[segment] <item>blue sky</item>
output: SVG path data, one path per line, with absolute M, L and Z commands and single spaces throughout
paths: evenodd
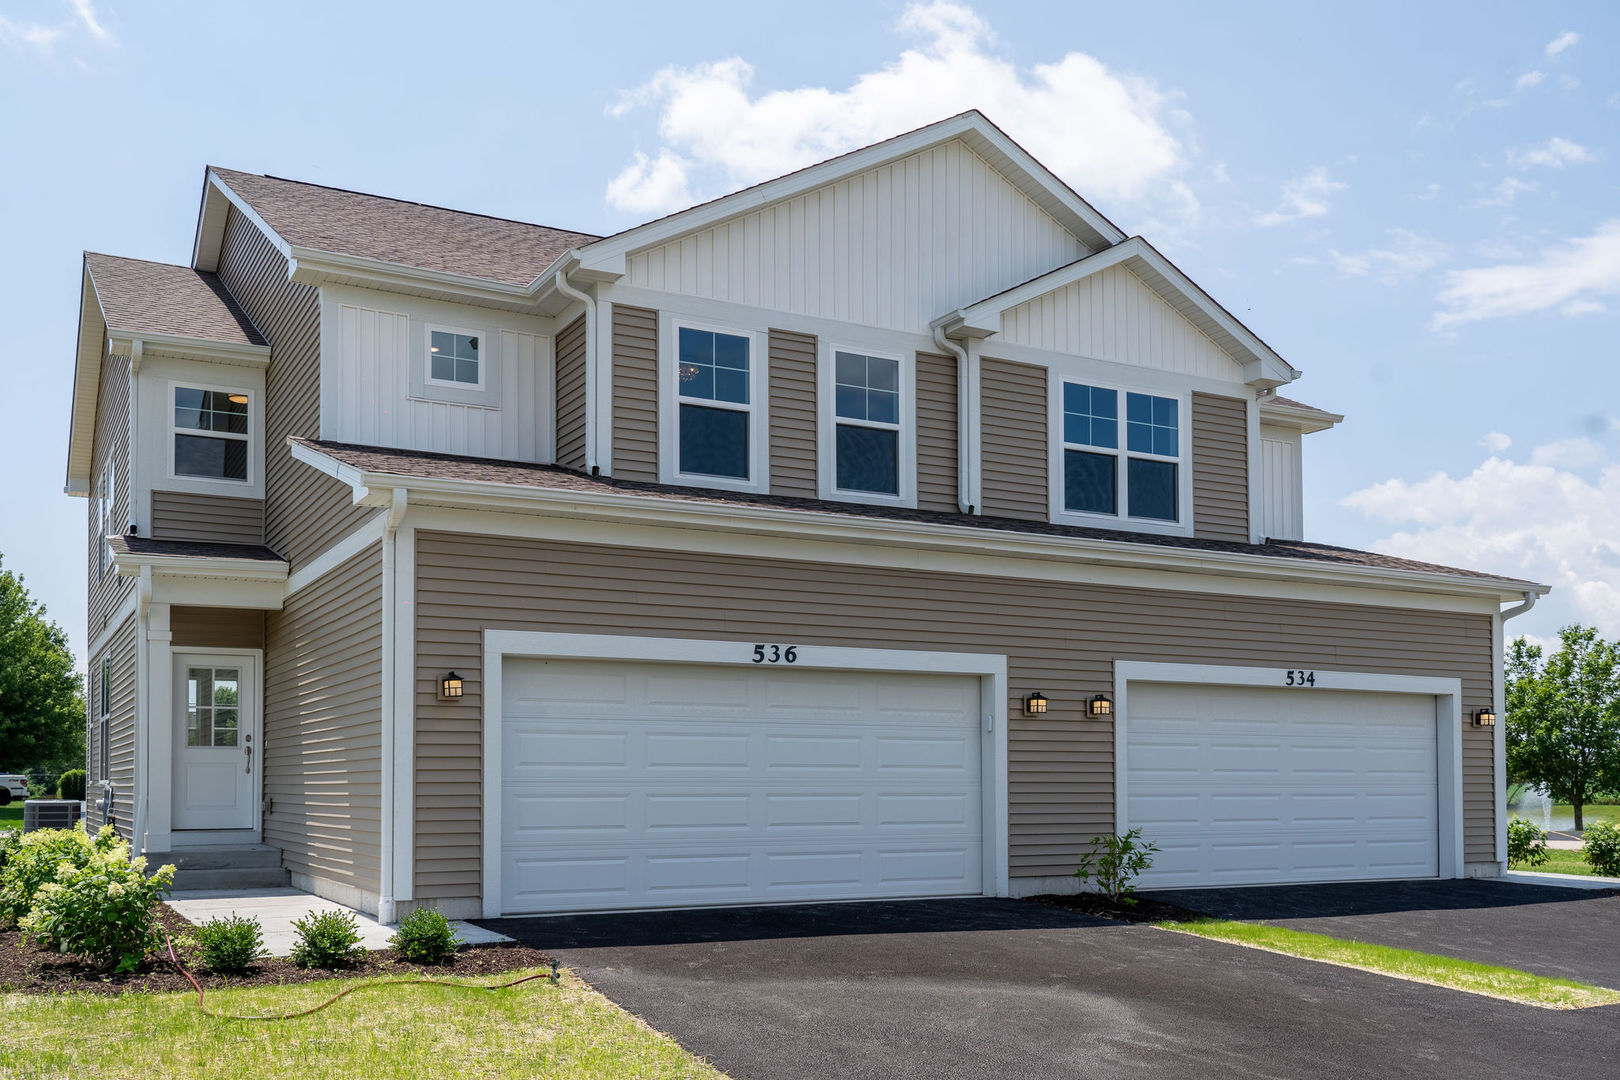
M 1537 578 L 1556 591 L 1513 629 L 1547 637 L 1560 623 L 1582 619 L 1620 636 L 1620 188 L 1619 8 L 1611 4 L 1410 3 L 1209 5 L 824 3 L 783 16 L 758 3 L 574 5 L 412 4 L 280 3 L 269 5 L 2 0 L 0 13 L 0 241 L 0 311 L 15 345 L 0 406 L 0 551 L 83 647 L 85 502 L 61 495 L 81 249 L 179 262 L 188 260 L 204 164 L 218 164 L 602 233 L 977 105 L 1127 231 L 1145 235 L 1306 374 L 1288 394 L 1347 415 L 1339 430 L 1307 438 L 1307 532 L 1311 538 Z

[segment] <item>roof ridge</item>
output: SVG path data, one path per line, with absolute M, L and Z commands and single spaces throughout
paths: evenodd
M 493 214 L 450 207 L 350 188 L 264 173 L 254 173 L 208 164 L 207 170 L 220 174 L 232 174 L 303 186 L 466 216 L 542 229 L 590 238 L 593 242 L 605 238 L 598 234 Z

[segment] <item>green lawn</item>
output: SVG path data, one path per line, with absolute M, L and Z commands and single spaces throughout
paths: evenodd
M 94 1076 L 159 1076 L 178 1079 L 289 1076 L 307 1080 L 333 1080 L 444 1077 L 546 1077 L 550 1080 L 621 1077 L 726 1079 L 722 1075 L 567 973 L 558 986 L 540 981 L 501 991 L 476 992 L 433 986 L 398 986 L 358 992 L 311 1016 L 280 1022 L 231 1022 L 201 1016 L 192 994 L 64 995 L 50 997 L 0 993 L 0 1075 L 56 1080 Z M 312 1006 L 353 982 L 336 981 L 209 993 L 209 1005 L 217 1011 L 276 1012 Z M 509 981 L 522 973 L 460 981 L 491 983 Z
M 23 822 L 23 811 L 24 803 L 19 799 L 6 806 L 0 806 L 0 830 L 15 829 L 20 829 Z
M 1620 991 L 1410 950 L 1351 941 L 1260 924 L 1212 919 L 1199 920 L 1158 923 L 1158 927 L 1249 947 L 1546 1008 L 1573 1009 L 1620 1003 Z
M 1523 865 L 1512 868 L 1517 870 L 1590 876 L 1599 876 L 1585 861 L 1581 851 L 1562 849 L 1548 849 L 1548 861 L 1538 866 Z

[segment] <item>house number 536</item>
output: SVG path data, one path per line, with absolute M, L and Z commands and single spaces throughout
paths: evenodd
M 767 644 L 755 644 L 753 648 L 752 663 L 759 664 L 797 663 L 798 658 L 797 646 L 792 645 Z

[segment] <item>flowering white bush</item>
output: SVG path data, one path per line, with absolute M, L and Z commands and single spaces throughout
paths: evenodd
M 145 857 L 129 858 L 129 845 L 121 839 L 104 845 L 99 837 L 83 863 L 67 858 L 58 863 L 54 880 L 39 886 L 31 910 L 18 923 L 29 937 L 118 972 L 136 969 L 149 951 L 160 943 L 154 908 L 172 883 L 175 867 L 167 864 L 150 877 L 145 876 Z
M 14 922 L 21 920 L 32 908 L 39 888 L 56 879 L 63 862 L 78 866 L 86 865 L 95 851 L 108 849 L 119 841 L 111 826 L 104 826 L 93 838 L 80 829 L 46 829 L 25 833 L 8 841 L 0 861 L 0 920 Z

